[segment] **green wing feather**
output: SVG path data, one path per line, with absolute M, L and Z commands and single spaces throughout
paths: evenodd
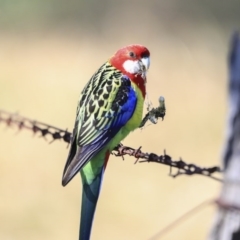
M 72 138 L 70 151 L 64 170 L 62 184 L 65 186 L 85 164 L 103 148 L 117 133 L 126 123 L 131 118 L 136 106 L 137 100 L 136 94 L 131 86 L 131 82 L 129 78 L 125 76 L 119 71 L 107 62 L 95 73 L 83 90 L 78 104 L 76 120 Z

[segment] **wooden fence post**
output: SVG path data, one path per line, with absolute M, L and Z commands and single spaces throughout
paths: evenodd
M 228 105 L 228 109 L 227 132 L 224 152 L 223 156 L 224 176 L 223 174 L 224 179 L 221 191 L 217 201 L 217 205 L 218 207 L 214 222 L 209 236 L 209 240 L 240 240 L 240 38 L 238 33 L 235 33 L 232 38 L 232 42 L 229 57 L 229 66 Z

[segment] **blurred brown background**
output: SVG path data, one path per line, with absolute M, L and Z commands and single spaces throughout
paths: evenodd
M 0 0 L 0 108 L 20 113 L 25 116 L 63 128 L 72 129 L 75 117 L 76 106 L 80 91 L 97 68 L 122 46 L 134 43 L 146 45 L 151 50 L 151 65 L 148 77 L 148 96 L 156 107 L 160 94 L 166 98 L 167 114 L 164 121 L 133 133 L 123 143 L 133 147 L 143 146 L 143 151 L 162 153 L 164 148 L 175 159 L 181 156 L 184 160 L 203 166 L 219 165 L 224 134 L 226 106 L 227 68 L 226 62 L 230 35 L 240 24 L 240 1 L 208 0 L 197 1 L 187 0 L 166 0 L 162 1 L 146 0 L 117 1 L 103 0 L 78 1 Z M 53 240 L 78 239 L 81 184 L 79 175 L 64 189 L 61 185 L 61 177 L 68 151 L 65 143 L 58 141 L 50 145 L 42 139 L 32 137 L 32 133 L 24 131 L 16 136 L 15 132 L 0 125 L 0 239 L 7 240 Z M 133 164 L 134 159 L 126 156 L 125 161 L 112 156 L 107 169 L 94 223 L 92 238 L 97 240 L 148 239 L 181 215 L 206 199 L 215 198 L 221 184 L 210 179 L 199 176 L 188 177 L 184 176 L 174 179 L 168 176 L 169 171 L 168 167 L 155 164 Z M 208 206 L 161 238 L 165 240 L 198 240 L 206 238 L 213 218 L 214 206 Z

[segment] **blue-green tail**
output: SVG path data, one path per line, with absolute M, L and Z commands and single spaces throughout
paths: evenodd
M 90 185 L 86 183 L 83 183 L 82 197 L 81 216 L 80 225 L 79 240 L 89 240 L 90 238 L 91 230 L 95 211 L 100 191 L 101 184 L 104 170 L 103 166 L 102 170 L 93 181 Z

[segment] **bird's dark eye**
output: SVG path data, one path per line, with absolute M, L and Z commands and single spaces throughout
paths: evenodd
M 129 56 L 133 58 L 134 57 L 136 57 L 134 52 L 129 52 Z

